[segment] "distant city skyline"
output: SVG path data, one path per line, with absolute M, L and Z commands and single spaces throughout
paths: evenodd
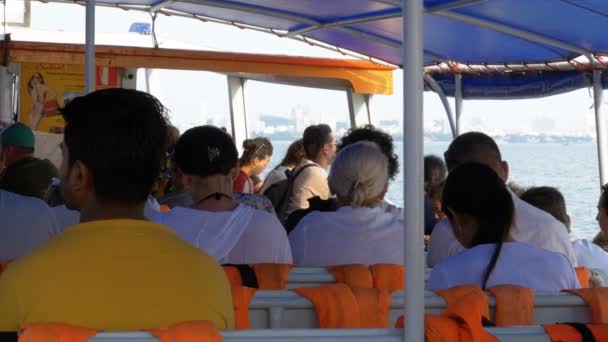
M 482 130 L 492 135 L 509 134 L 552 134 L 578 136 L 595 136 L 594 112 L 592 108 L 593 100 L 588 90 L 584 89 L 570 93 L 541 99 L 508 101 L 464 101 L 463 126 L 465 130 Z M 159 15 L 156 23 L 158 39 L 162 47 L 170 47 L 177 42 L 203 49 L 342 58 L 340 54 L 292 40 L 249 30 L 242 30 L 234 27 L 183 18 Z M 155 70 L 153 78 L 152 92 L 171 110 L 173 122 L 182 128 L 208 123 L 209 117 L 223 126 L 228 126 L 229 111 L 226 80 L 223 75 L 205 72 L 165 70 Z M 345 92 L 286 86 L 259 82 L 249 82 L 247 86 L 247 98 L 248 112 L 254 122 L 263 115 L 289 116 L 293 108 L 307 106 L 312 117 L 338 122 L 349 118 Z M 84 32 L 84 7 L 75 5 L 31 2 L 31 24 L 33 28 L 52 31 L 60 30 L 74 32 Z M 126 34 L 133 22 L 150 22 L 150 16 L 143 12 L 97 7 L 96 28 L 98 33 Z M 373 120 L 402 120 L 402 72 L 398 69 L 394 74 L 394 96 L 375 96 L 373 102 Z M 444 132 L 449 130 L 449 125 L 443 108 L 436 94 L 428 92 L 424 95 L 425 114 L 424 121 L 425 131 L 433 132 L 441 127 Z M 138 88 L 143 89 L 143 73 L 139 73 Z M 56 20 L 67 16 L 72 20 Z

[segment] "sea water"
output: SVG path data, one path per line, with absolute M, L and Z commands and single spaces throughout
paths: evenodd
M 597 158 L 597 149 L 595 143 L 590 143 L 505 143 L 499 144 L 503 158 L 509 165 L 509 180 L 523 187 L 534 186 L 550 186 L 557 187 L 563 194 L 566 200 L 567 209 L 572 221 L 572 237 L 592 239 L 599 230 L 596 219 L 597 207 L 600 191 L 599 174 Z M 390 183 L 387 198 L 393 203 L 403 205 L 403 182 L 400 174 Z M 273 141 L 274 150 L 273 157 L 268 170 L 281 161 L 290 142 L 282 141 Z M 433 154 L 442 157 L 450 142 L 429 142 L 424 145 L 425 154 Z M 403 167 L 403 146 L 401 142 L 396 142 L 395 146 L 399 157 L 401 171 Z

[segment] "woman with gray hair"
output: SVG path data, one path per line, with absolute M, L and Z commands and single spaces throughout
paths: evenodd
M 401 264 L 403 260 L 403 218 L 398 214 L 387 212 L 380 206 L 387 191 L 388 181 L 388 160 L 376 144 L 371 142 L 359 142 L 345 148 L 339 152 L 333 164 L 328 178 L 330 190 L 336 197 L 340 208 L 335 212 L 313 212 L 304 217 L 289 236 L 295 265 L 317 267 L 347 264 L 373 264 L 384 263 Z

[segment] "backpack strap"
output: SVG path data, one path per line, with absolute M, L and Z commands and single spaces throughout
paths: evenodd
M 283 194 L 275 209 L 278 214 L 282 215 L 285 214 L 280 211 L 284 206 L 286 201 L 291 195 L 294 182 L 297 177 L 306 169 L 310 167 L 321 167 L 314 163 L 310 163 L 303 166 L 295 172 L 292 171 L 290 175 L 289 174 L 287 180 L 288 184 L 287 187 L 287 191 Z M 284 218 L 278 217 L 283 220 L 280 222 L 284 222 Z

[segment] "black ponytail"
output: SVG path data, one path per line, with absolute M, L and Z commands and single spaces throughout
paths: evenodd
M 484 290 L 498 261 L 504 241 L 508 238 L 514 216 L 514 207 L 511 195 L 503 181 L 492 169 L 482 164 L 470 163 L 458 167 L 448 174 L 443 193 L 443 208 L 451 218 L 451 213 L 447 210 L 448 208 L 458 213 L 470 215 L 477 223 L 478 228 L 469 246 L 464 246 L 470 248 L 482 244 L 494 244 L 495 246 L 493 254 L 486 268 L 482 281 Z

